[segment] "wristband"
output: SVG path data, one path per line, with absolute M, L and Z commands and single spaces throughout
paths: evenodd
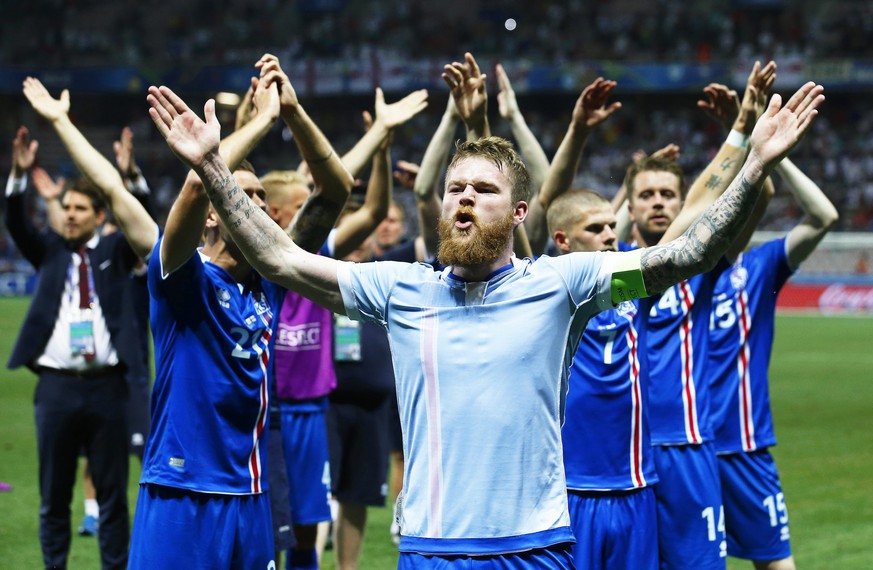
M 27 187 L 27 174 L 24 174 L 20 177 L 14 177 L 10 172 L 5 191 L 6 198 L 7 197 L 24 193 Z
M 749 142 L 749 136 L 745 134 L 732 129 L 724 143 L 741 149 L 747 149 Z

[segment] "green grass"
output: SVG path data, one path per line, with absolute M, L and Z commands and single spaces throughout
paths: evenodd
M 773 449 L 780 469 L 790 515 L 793 548 L 798 567 L 805 570 L 841 568 L 856 569 L 873 568 L 873 393 L 873 319 L 803 316 L 780 316 L 777 320 L 777 338 L 771 374 L 771 388 L 779 446 Z M 42 564 L 37 536 L 38 512 L 37 466 L 32 401 L 35 378 L 28 370 L 3 371 L 4 382 L 0 394 L 0 480 L 13 484 L 13 492 L 0 493 L 0 568 L 37 568 Z M 370 509 L 370 518 L 360 568 L 364 570 L 395 568 L 398 555 L 388 536 L 390 508 Z M 30 299 L 0 297 L 0 361 L 5 364 Z M 95 538 L 73 537 L 70 561 L 70 570 L 99 568 L 99 555 Z M 130 502 L 133 513 L 139 474 L 138 460 L 131 461 Z M 77 491 L 73 506 L 73 525 L 78 525 L 82 515 L 81 489 Z M 730 559 L 728 569 L 752 568 L 749 562 Z M 335 568 L 332 552 L 326 553 L 321 567 L 325 569 Z

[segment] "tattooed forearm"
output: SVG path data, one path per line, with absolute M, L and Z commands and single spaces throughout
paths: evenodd
M 647 291 L 653 294 L 661 292 L 676 283 L 695 275 L 712 269 L 741 230 L 752 211 L 758 196 L 758 185 L 752 184 L 742 175 L 734 180 L 729 189 L 696 220 L 682 236 L 670 242 L 642 250 L 641 265 Z
M 726 157 L 719 165 L 722 171 L 725 171 L 735 169 L 739 161 L 737 158 L 731 157 Z
M 722 188 L 723 180 L 720 176 L 715 175 L 711 175 L 707 180 L 705 184 L 705 187 L 710 190 L 718 190 Z
M 289 234 L 293 241 L 306 251 L 314 252 L 321 248 L 327 238 L 330 231 L 333 227 L 344 205 L 336 203 L 314 194 L 313 197 L 306 201 L 294 219 L 290 229 Z

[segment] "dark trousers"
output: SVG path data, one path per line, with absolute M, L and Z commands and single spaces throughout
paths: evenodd
M 39 462 L 39 479 L 41 498 L 39 536 L 46 568 L 66 568 L 71 536 L 71 503 L 80 451 L 84 450 L 93 479 L 100 511 L 99 542 L 103 569 L 126 568 L 129 536 L 129 518 L 127 498 L 127 486 L 129 473 L 126 411 L 127 387 L 122 373 L 114 370 L 98 377 L 80 378 L 49 371 L 41 371 L 34 396 Z

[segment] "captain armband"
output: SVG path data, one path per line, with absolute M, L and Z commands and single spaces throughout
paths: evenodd
M 640 255 L 636 252 L 627 252 L 618 255 L 616 264 L 612 271 L 611 286 L 611 299 L 615 307 L 623 302 L 645 297 L 649 295 L 646 289 L 640 265 Z

